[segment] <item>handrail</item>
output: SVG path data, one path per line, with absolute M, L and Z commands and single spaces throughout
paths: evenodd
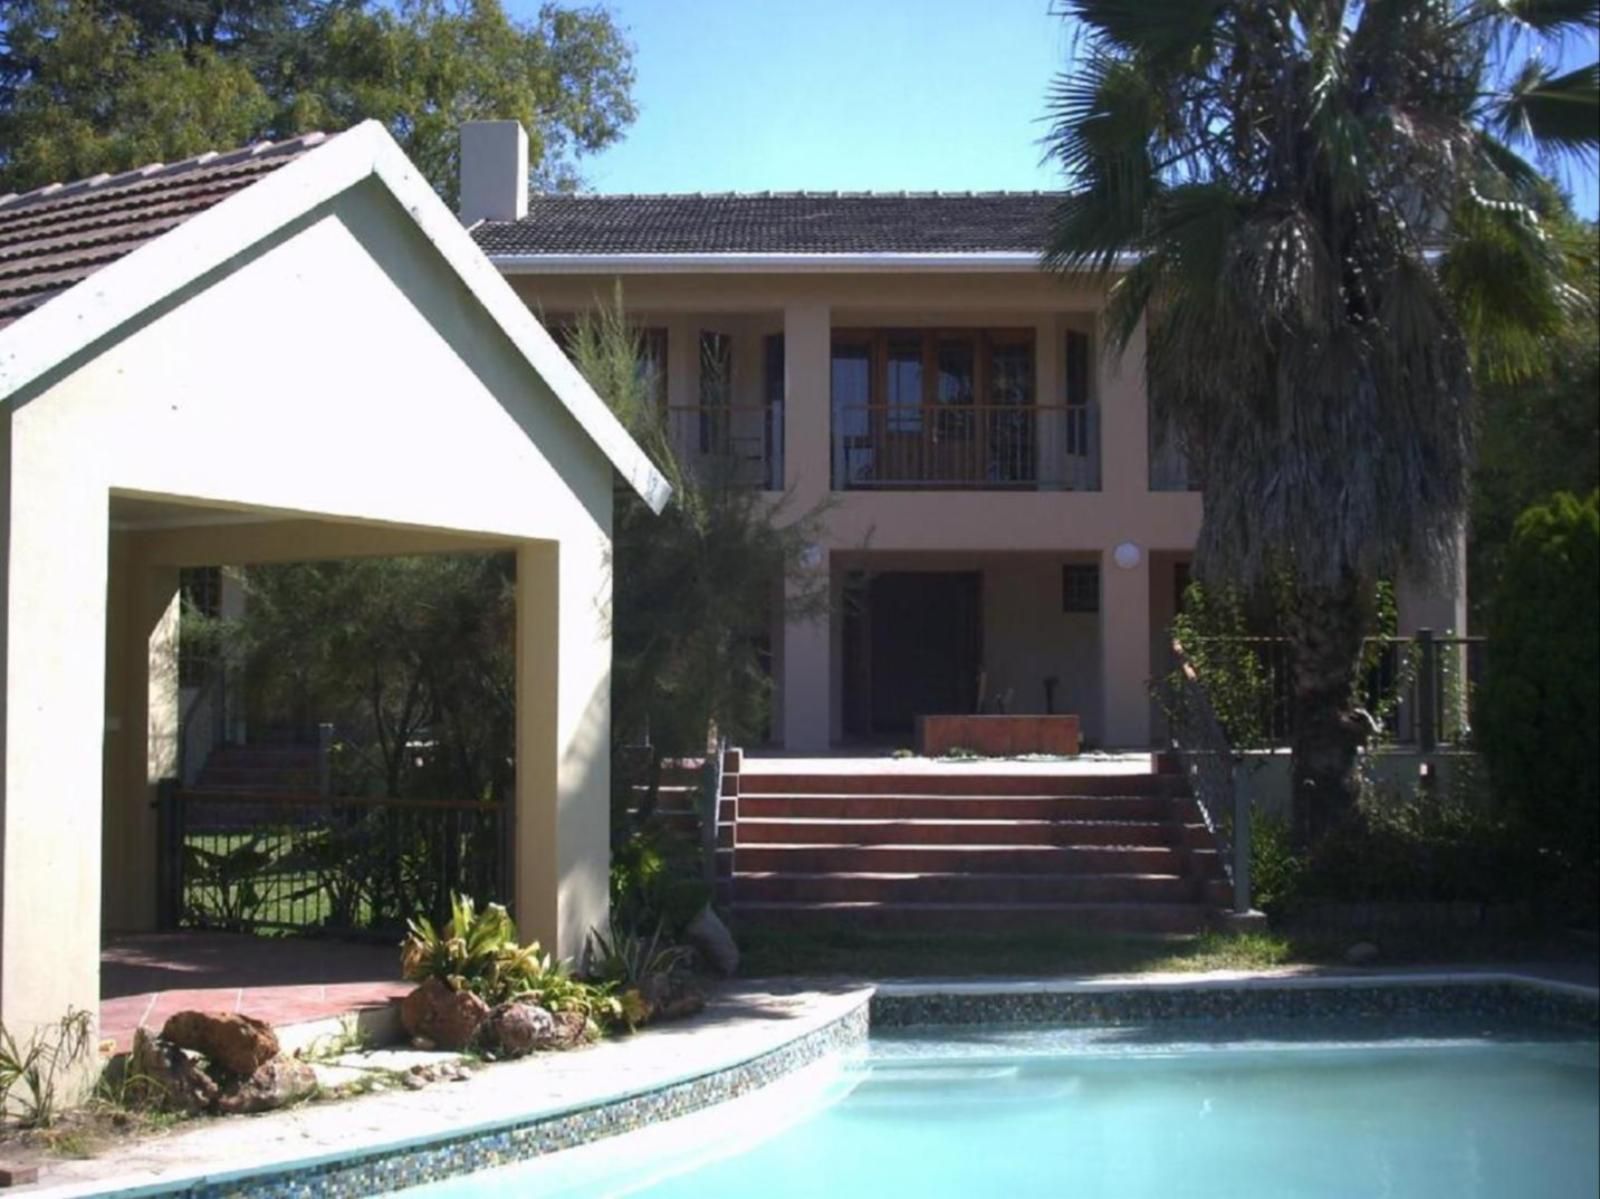
M 1233 910 L 1240 914 L 1251 911 L 1250 849 L 1251 813 L 1248 799 L 1235 785 L 1233 751 L 1204 686 L 1179 639 L 1173 638 L 1172 648 L 1177 666 L 1174 675 L 1178 694 L 1171 696 L 1169 736 L 1184 765 L 1205 826 L 1217 841 L 1225 874 L 1232 887 Z

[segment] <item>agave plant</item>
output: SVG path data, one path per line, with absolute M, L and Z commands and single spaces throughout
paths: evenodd
M 586 949 L 589 970 L 594 976 L 612 983 L 622 990 L 638 987 L 653 978 L 670 974 L 686 964 L 690 951 L 686 947 L 674 945 L 664 940 L 664 926 L 658 923 L 653 933 L 647 938 L 635 931 L 610 928 L 604 932 L 598 929 L 591 930 Z
M 402 974 L 407 980 L 421 982 L 435 977 L 455 990 L 469 990 L 492 1005 L 538 989 L 545 976 L 560 973 L 536 942 L 520 945 L 515 923 L 503 905 L 491 903 L 479 911 L 470 896 L 452 896 L 450 921 L 438 930 L 425 916 L 408 921 L 409 933 L 402 945 Z

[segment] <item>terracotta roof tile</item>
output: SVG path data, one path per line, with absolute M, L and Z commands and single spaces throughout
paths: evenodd
M 104 175 L 67 184 L 54 184 L 23 194 L 0 197 L 0 327 L 6 326 L 92 274 L 327 140 L 324 134 L 316 133 L 277 143 L 266 142 L 225 153 L 210 152 L 175 164 L 155 164 L 117 175 Z
M 472 228 L 474 239 L 489 255 L 766 253 L 771 254 L 1040 252 L 1045 242 L 1049 219 L 1062 197 L 1059 193 L 986 192 L 974 193 L 837 193 L 798 192 L 706 195 L 533 195 L 526 218 L 516 221 L 486 221 Z

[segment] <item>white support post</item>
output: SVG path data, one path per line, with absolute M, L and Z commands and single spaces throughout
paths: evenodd
M 1147 548 L 1137 545 L 1137 562 L 1119 566 L 1114 547 L 1101 555 L 1101 681 L 1104 706 L 1102 742 L 1107 749 L 1147 749 L 1151 742 L 1149 683 L 1151 673 L 1150 582 L 1149 555 Z

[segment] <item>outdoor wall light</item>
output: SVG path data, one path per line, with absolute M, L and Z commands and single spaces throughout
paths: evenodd
M 1142 551 L 1136 543 L 1124 541 L 1115 547 L 1112 555 L 1114 563 L 1121 569 L 1130 570 L 1136 568 L 1142 560 Z
M 807 570 L 817 570 L 825 560 L 825 552 L 821 547 L 814 544 L 808 544 L 801 552 L 799 556 L 800 565 Z

